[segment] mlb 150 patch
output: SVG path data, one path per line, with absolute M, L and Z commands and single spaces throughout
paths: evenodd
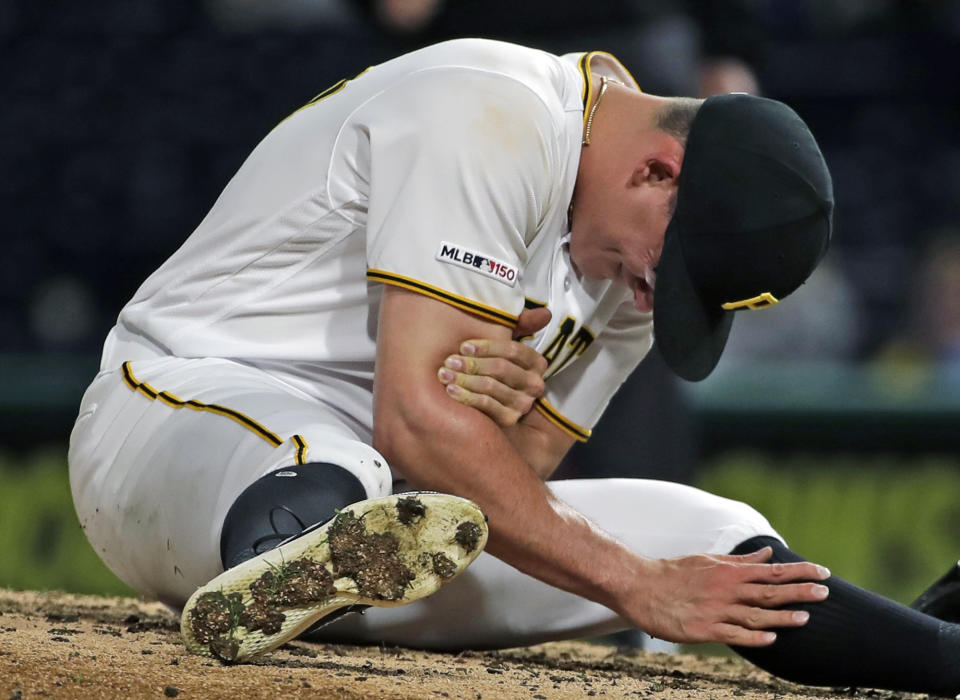
M 442 262 L 454 265 L 484 275 L 511 287 L 515 286 L 519 273 L 516 267 L 492 257 L 450 242 L 442 241 L 436 255 L 436 259 Z

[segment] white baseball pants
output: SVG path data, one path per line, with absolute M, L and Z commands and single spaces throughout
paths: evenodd
M 166 358 L 137 361 L 99 374 L 85 394 L 71 440 L 69 456 L 71 485 L 78 516 L 94 549 L 119 578 L 143 595 L 179 608 L 197 587 L 221 573 L 219 533 L 228 509 L 243 490 L 266 473 L 301 462 L 330 462 L 348 470 L 360 480 L 370 498 L 388 495 L 395 486 L 386 461 L 367 443 L 347 416 L 259 370 L 229 360 Z M 434 648 L 494 648 L 597 635 L 626 629 L 629 625 L 609 609 L 543 583 L 484 553 L 462 576 L 425 601 L 397 608 L 372 608 L 363 615 L 349 615 L 320 630 L 320 637 L 333 641 L 394 644 Z M 746 505 L 682 485 L 641 479 L 562 480 L 549 484 L 554 493 L 638 553 L 655 559 L 697 553 L 727 553 L 744 540 L 760 535 L 779 537 L 764 517 Z

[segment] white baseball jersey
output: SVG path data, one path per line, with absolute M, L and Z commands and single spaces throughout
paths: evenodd
M 402 286 L 510 327 L 526 306 L 546 305 L 552 312 L 551 323 L 528 341 L 549 360 L 545 395 L 536 405 L 550 420 L 577 439 L 586 439 L 612 395 L 653 342 L 651 317 L 632 308 L 632 294 L 616 282 L 578 279 L 567 253 L 568 212 L 577 173 L 591 71 L 636 86 L 627 71 L 607 53 L 573 54 L 561 57 L 506 43 L 472 39 L 447 42 L 402 56 L 333 85 L 276 127 L 255 149 L 186 243 L 144 283 L 123 311 L 106 344 L 102 368 L 111 370 L 125 361 L 160 356 L 231 358 L 255 366 L 372 427 L 372 389 L 381 283 Z

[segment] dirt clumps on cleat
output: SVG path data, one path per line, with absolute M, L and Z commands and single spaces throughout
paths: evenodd
M 334 518 L 273 549 L 230 568 L 197 590 L 186 602 L 181 619 L 181 630 L 188 652 L 215 657 L 226 663 L 236 663 L 277 647 L 306 630 L 338 617 L 341 612 L 373 606 L 388 607 L 407 604 L 427 597 L 460 574 L 482 551 L 488 535 L 483 514 L 473 502 L 451 495 L 417 492 L 365 500 L 347 506 Z
M 240 618 L 240 624 L 252 632 L 258 630 L 262 631 L 265 635 L 272 635 L 278 633 L 282 628 L 283 624 L 286 620 L 286 615 L 264 603 L 255 602 L 245 609 Z
M 482 535 L 482 531 L 480 527 L 471 521 L 464 521 L 458 525 L 454 539 L 459 544 L 468 552 L 472 552 L 477 546 Z
M 451 577 L 456 574 L 457 570 L 456 563 L 447 556 L 441 552 L 437 552 L 432 555 L 432 571 L 442 578 L 446 579 Z
M 398 500 L 396 507 L 398 520 L 404 525 L 410 525 L 424 516 L 426 512 L 426 508 L 420 500 L 414 497 L 405 497 Z
M 249 588 L 253 600 L 240 617 L 239 623 L 251 631 L 261 630 L 266 635 L 278 634 L 287 618 L 278 608 L 299 606 L 323 601 L 336 593 L 332 575 L 321 563 L 305 558 L 289 563 L 283 562 L 267 571 L 251 583 Z
M 399 541 L 393 533 L 368 533 L 362 521 L 349 512 L 342 512 L 336 518 L 329 530 L 329 543 L 335 575 L 353 578 L 361 595 L 380 600 L 392 601 L 402 599 L 408 585 L 417 577 L 404 563 L 398 553 Z
M 220 591 L 209 591 L 200 596 L 190 615 L 190 626 L 194 637 L 199 644 L 206 645 L 214 656 L 229 663 L 235 659 L 240 645 L 233 636 L 243 614 L 243 605 L 240 593 L 225 594 Z
M 277 607 L 281 606 L 288 607 L 321 601 L 336 593 L 333 576 L 321 563 L 307 558 L 288 563 L 284 562 L 265 572 L 261 577 L 250 584 L 250 590 L 253 600 Z
M 202 594 L 191 614 L 191 626 L 195 639 L 202 644 L 208 644 L 219 638 L 224 634 L 233 630 L 238 622 L 239 613 L 242 609 L 241 597 L 239 593 L 233 593 L 226 595 L 218 591 L 213 591 Z

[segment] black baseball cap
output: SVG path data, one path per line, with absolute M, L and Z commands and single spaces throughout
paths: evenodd
M 699 109 L 690 128 L 678 184 L 676 210 L 666 230 L 663 250 L 656 272 L 654 307 L 654 334 L 659 350 L 672 370 L 685 380 L 698 381 L 712 373 L 726 344 L 735 312 L 772 306 L 799 287 L 810 275 L 827 250 L 831 235 L 834 198 L 831 178 L 820 149 L 805 123 L 792 109 L 779 101 L 743 94 L 728 94 L 708 98 Z

